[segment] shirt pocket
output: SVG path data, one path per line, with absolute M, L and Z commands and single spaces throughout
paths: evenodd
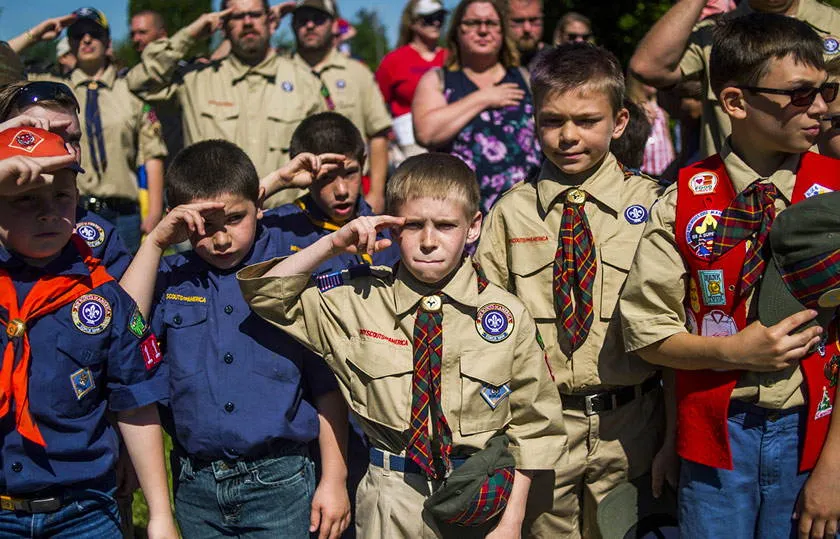
M 600 317 L 602 321 L 608 321 L 614 318 L 618 300 L 629 272 L 633 257 L 633 252 L 628 253 L 626 249 L 618 248 L 614 245 L 607 244 L 598 249 L 601 274 L 600 299 Z
M 553 319 L 557 317 L 554 306 L 553 284 L 554 262 L 557 248 L 547 243 L 538 247 L 534 247 L 525 252 L 517 252 L 510 258 L 510 266 L 513 277 L 516 295 L 521 299 L 535 319 Z
M 168 304 L 163 316 L 163 320 L 166 330 L 166 350 L 165 355 L 170 371 L 170 375 L 174 380 L 182 379 L 195 375 L 200 369 L 199 362 L 204 360 L 208 335 L 205 326 L 208 314 L 207 307 L 202 305 L 192 305 Z
M 367 419 L 402 432 L 408 428 L 410 415 L 413 360 L 410 348 L 395 346 L 385 342 L 359 341 L 351 345 L 351 351 L 346 359 L 348 370 L 351 399 L 351 405 L 355 411 Z
M 52 379 L 50 396 L 54 413 L 62 417 L 78 418 L 88 415 L 102 402 L 106 386 L 105 376 L 110 332 L 105 332 L 99 335 L 72 336 L 59 334 L 56 345 L 61 366 L 55 370 L 60 374 Z
M 461 386 L 461 406 L 459 423 L 460 431 L 463 436 L 490 431 L 497 431 L 502 429 L 511 421 L 510 398 L 510 390 L 511 372 L 500 362 L 489 361 L 485 354 L 475 351 L 462 352 L 460 360 Z
M 202 133 L 212 133 L 214 138 L 220 138 L 233 141 L 237 140 L 237 124 L 240 114 L 240 109 L 237 103 L 217 98 L 205 100 L 198 112 L 202 122 L 206 127 L 202 128 Z
M 309 100 L 312 98 L 303 96 L 302 88 L 295 87 L 292 93 L 276 90 L 274 99 L 266 111 L 267 125 L 268 130 L 265 134 L 269 154 L 274 157 L 280 154 L 288 156 L 292 134 L 296 128 L 306 117 L 312 105 Z

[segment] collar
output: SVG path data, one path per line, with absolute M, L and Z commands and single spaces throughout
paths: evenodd
M 117 78 L 117 71 L 113 64 L 109 64 L 103 72 L 101 77 L 97 79 L 89 76 L 80 69 L 74 69 L 70 75 L 70 81 L 73 87 L 87 86 L 88 83 L 97 80 L 106 87 L 113 88 L 115 82 Z
M 813 0 L 799 0 L 797 11 L 795 18 L 804 22 L 821 32 L 826 33 L 830 33 L 829 27 L 823 27 L 822 24 L 831 22 L 830 18 L 826 17 L 826 13 L 822 5 Z
M 58 256 L 44 267 L 36 267 L 28 264 L 14 253 L 6 249 L 4 246 L 0 245 L 0 268 L 12 273 L 29 270 L 40 274 L 68 276 L 75 275 L 85 276 L 90 275 L 90 270 L 71 241 L 68 242 Z
M 624 174 L 612 153 L 608 153 L 596 171 L 579 185 L 564 174 L 549 160 L 545 159 L 539 174 L 536 187 L 538 200 L 544 213 L 548 213 L 563 192 L 570 188 L 576 187 L 584 191 L 591 197 L 605 205 L 616 213 L 620 210 L 620 191 L 615 184 L 618 178 L 624 179 Z
M 754 171 L 732 150 L 728 136 L 720 149 L 720 156 L 736 193 L 740 193 L 757 179 L 765 179 L 774 184 L 784 198 L 789 203 L 792 197 L 795 181 L 795 177 L 799 164 L 801 154 L 792 154 L 784 160 L 781 166 L 768 178 L 764 178 Z
M 319 65 L 320 69 L 317 73 L 321 74 L 333 68 L 342 69 L 346 69 L 348 65 L 349 59 L 347 56 L 339 52 L 333 47 Z M 298 52 L 295 52 L 292 58 L 293 61 L 310 72 L 314 72 L 314 67 L 309 65 Z
M 457 303 L 474 308 L 478 308 L 478 289 L 477 276 L 469 257 L 465 256 L 462 260 L 461 265 L 443 288 L 439 289 L 419 281 L 406 269 L 404 264 L 399 264 L 393 289 L 397 314 L 402 315 L 416 308 L 421 298 L 434 293 L 443 293 Z
M 255 74 L 260 75 L 268 79 L 276 77 L 277 73 L 277 60 L 278 56 L 273 50 L 269 50 L 268 54 L 264 60 L 255 66 L 251 66 L 244 63 L 233 54 L 228 55 L 227 59 L 231 70 L 233 71 L 232 83 L 235 84 L 246 78 L 249 74 Z

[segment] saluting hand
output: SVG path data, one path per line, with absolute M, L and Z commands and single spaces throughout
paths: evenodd
M 206 13 L 201 15 L 187 27 L 188 34 L 194 39 L 199 39 L 211 35 L 216 31 L 223 27 L 226 17 L 233 11 L 229 8 L 221 11 Z
M 179 243 L 188 239 L 190 234 L 204 235 L 206 233 L 205 226 L 205 217 L 213 213 L 223 211 L 225 205 L 220 202 L 201 202 L 203 203 L 183 204 L 178 206 L 171 210 L 150 233 L 146 241 L 151 241 L 163 251 L 171 245 Z
M 284 16 L 294 11 L 294 10 L 298 2 L 291 0 L 270 7 L 269 12 L 270 17 L 274 20 L 279 22 Z
M 61 156 L 40 157 L 14 156 L 0 161 L 0 195 L 7 196 L 12 196 L 52 183 L 52 178 L 46 178 L 42 174 L 61 169 L 75 162 L 76 158 L 72 153 Z
M 392 242 L 388 238 L 377 239 L 377 232 L 385 228 L 401 226 L 405 223 L 405 218 L 385 215 L 377 216 L 360 216 L 346 224 L 340 229 L 329 236 L 334 254 L 347 253 L 356 255 L 366 253 L 370 255 L 388 248 Z
M 813 310 L 805 310 L 790 316 L 773 326 L 767 327 L 756 321 L 749 325 L 742 331 L 730 337 L 724 337 L 728 339 L 725 354 L 725 361 L 732 364 L 736 368 L 759 372 L 770 372 L 783 370 L 801 360 L 819 341 L 823 331 L 821 327 L 813 327 L 791 334 L 795 329 L 815 318 L 818 313 Z
M 305 152 L 297 155 L 285 165 L 274 171 L 260 180 L 260 186 L 266 198 L 283 189 L 294 188 L 308 188 L 315 178 L 337 169 L 346 158 L 343 154 L 327 153 L 317 155 Z
M 78 18 L 74 13 L 62 16 L 47 19 L 39 23 L 29 31 L 33 39 L 37 41 L 51 41 L 57 38 L 62 31 L 73 23 Z

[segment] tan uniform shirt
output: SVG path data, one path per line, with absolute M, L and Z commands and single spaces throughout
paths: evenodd
M 333 48 L 320 67 L 320 79 L 312 73 L 312 69 L 298 53 L 293 54 L 292 60 L 300 70 L 309 73 L 313 84 L 320 90 L 323 80 L 335 105 L 335 111 L 350 119 L 366 140 L 386 129 L 391 127 L 392 120 L 373 74 L 368 67 L 359 61 L 348 57 Z
M 636 205 L 648 211 L 660 191 L 659 183 L 647 177 L 633 176 L 627 179 L 613 156 L 609 154 L 597 171 L 580 185 L 569 182 L 549 160 L 543 165 L 538 181 L 521 183 L 502 196 L 487 216 L 476 256 L 490 280 L 508 289 L 521 299 L 537 322 L 561 393 L 587 392 L 604 387 L 635 385 L 649 377 L 656 369 L 635 355 L 625 353 L 616 305 L 644 226 L 643 221 L 631 225 L 625 214 Z M 554 306 L 553 272 L 563 210 L 564 192 L 574 186 L 588 193 L 584 208 L 594 240 L 597 268 L 593 288 L 594 321 L 587 339 L 570 357 L 563 351 L 570 349 Z
M 108 166 L 97 173 L 90 151 L 85 114 L 87 99 L 88 84 L 94 80 L 79 69 L 72 70 L 68 79 L 46 74 L 32 77 L 41 80 L 50 80 L 68 85 L 76 96 L 80 106 L 79 118 L 83 137 L 80 142 L 82 153 L 82 166 L 86 172 L 78 175 L 77 182 L 81 194 L 102 197 L 119 197 L 137 201 L 139 197 L 136 173 L 137 167 L 152 158 L 163 158 L 167 156 L 167 149 L 161 135 L 160 125 L 155 117 L 144 110 L 144 103 L 129 91 L 126 79 L 118 77 L 116 67 L 109 65 L 99 80 L 104 87 L 100 85 L 97 99 L 100 111 Z
M 238 274 L 243 293 L 253 310 L 323 357 L 335 373 L 344 398 L 358 417 L 372 445 L 400 455 L 409 442 L 415 313 L 422 296 L 434 292 L 412 278 L 405 268 L 400 268 L 395 278 L 383 267 L 383 277 L 362 277 L 322 293 L 305 274 L 281 279 L 261 277 L 277 260 L 245 268 Z M 453 433 L 453 455 L 464 455 L 483 448 L 490 437 L 504 430 L 511 439 L 511 451 L 520 469 L 552 469 L 566 458 L 566 438 L 562 415 L 562 406 L 537 340 L 535 324 L 523 305 L 514 296 L 491 284 L 479 295 L 475 273 L 468 259 L 442 291 L 452 300 L 443 307 L 442 408 Z M 503 304 L 513 316 L 509 336 L 496 344 L 483 339 L 477 331 L 476 309 L 491 303 Z M 482 396 L 482 391 L 507 385 L 511 393 L 491 407 Z
M 705 88 L 702 98 L 701 138 L 700 157 L 704 158 L 720 151 L 724 140 L 731 132 L 731 125 L 728 117 L 721 107 L 718 98 L 714 93 L 709 82 L 709 61 L 713 40 L 714 20 L 704 20 L 696 26 L 690 38 L 688 47 L 679 63 L 683 78 L 699 77 Z M 836 56 L 840 50 L 840 10 L 814 0 L 800 0 L 795 18 L 807 23 L 824 39 L 824 52 L 827 60 Z M 736 9 L 726 16 L 740 16 L 753 12 L 747 0 L 743 0 Z
M 298 124 L 309 115 L 325 110 L 319 92 L 308 71 L 302 72 L 288 59 L 271 52 L 263 62 L 252 67 L 243 63 L 232 54 L 221 60 L 198 67 L 181 75 L 177 74 L 178 63 L 195 42 L 184 29 L 169 39 L 156 40 L 148 45 L 142 54 L 142 62 L 126 75 L 130 88 L 141 97 L 151 102 L 169 99 L 176 95 L 181 105 L 185 145 L 208 139 L 224 139 L 239 145 L 253 161 L 261 178 L 288 162 L 291 136 Z M 300 190 L 282 191 L 282 201 L 289 202 L 301 194 Z
M 675 231 L 677 189 L 675 184 L 668 188 L 652 211 L 637 252 L 620 304 L 621 315 L 624 327 L 624 340 L 627 350 L 633 351 L 658 342 L 675 334 L 687 331 L 687 319 L 684 304 L 688 276 L 686 267 L 675 241 L 675 233 L 685 234 L 685 231 Z M 765 408 L 780 409 L 805 404 L 801 386 L 803 378 L 798 365 L 782 371 L 766 373 L 744 372 L 732 397 L 754 403 Z M 761 176 L 747 166 L 733 151 L 726 140 L 721 155 L 726 169 L 737 193 L 742 191 Z M 775 204 L 778 213 L 789 205 L 795 182 L 795 173 L 800 158 L 797 154 L 790 157 L 767 181 L 774 184 L 782 195 Z M 756 304 L 753 300 L 753 291 L 747 299 L 748 314 L 754 319 Z

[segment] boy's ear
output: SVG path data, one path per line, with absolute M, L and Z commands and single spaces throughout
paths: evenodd
M 467 243 L 473 243 L 477 241 L 480 235 L 483 218 L 482 213 L 478 210 L 473 217 L 470 223 L 467 236 Z
M 742 90 L 733 86 L 726 86 L 721 92 L 719 97 L 721 106 L 726 114 L 732 118 L 740 120 L 746 118 L 745 98 Z
M 612 135 L 612 139 L 618 139 L 624 132 L 629 122 L 629 112 L 626 108 L 622 108 L 618 110 L 615 116 L 615 124 Z

